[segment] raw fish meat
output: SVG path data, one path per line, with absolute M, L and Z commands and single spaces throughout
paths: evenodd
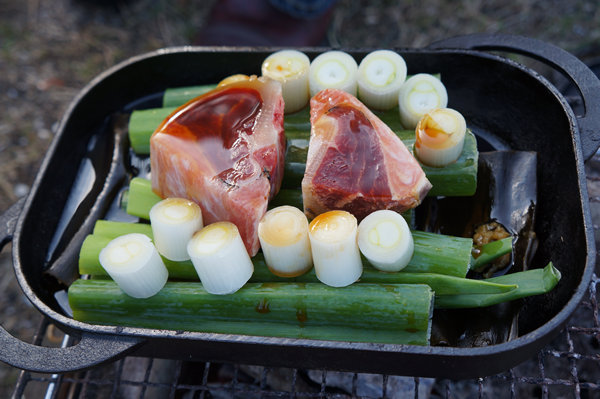
M 302 183 L 304 210 L 309 219 L 330 210 L 340 209 L 348 211 L 360 220 L 377 209 L 388 209 L 401 212 L 417 206 L 431 188 L 431 184 L 417 161 L 395 133 L 355 97 L 343 91 L 334 89 L 326 89 L 316 94 L 310 101 L 311 132 L 305 173 Z
M 283 125 L 284 105 L 280 83 L 272 80 L 253 76 L 248 80 L 229 84 L 218 88 L 191 101 L 175 110 L 154 132 L 150 142 L 151 176 L 153 190 L 161 197 L 182 197 L 197 202 L 201 208 L 205 225 L 218 221 L 230 221 L 237 226 L 250 256 L 255 255 L 259 248 L 257 229 L 259 221 L 266 211 L 269 199 L 273 197 L 280 188 L 284 170 L 285 138 Z

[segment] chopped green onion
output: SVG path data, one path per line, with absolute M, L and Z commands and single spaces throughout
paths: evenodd
M 128 135 L 131 147 L 137 154 L 149 154 L 150 150 L 150 138 L 152 134 L 164 119 L 170 115 L 176 108 L 174 107 L 166 107 L 164 108 L 159 108 L 140 110 L 136 110 L 132 112 L 128 123 Z
M 150 238 L 143 234 L 133 233 L 120 236 L 112 240 L 100 251 L 99 262 L 108 274 L 127 295 L 137 298 L 145 298 L 155 295 L 166 283 L 168 276 L 168 272 Z
M 310 68 L 310 60 L 305 54 L 297 50 L 281 50 L 271 54 L 264 60 L 261 69 L 263 75 L 280 82 L 282 86 L 282 92 L 285 106 L 284 113 L 292 113 L 298 111 L 303 108 L 308 104 L 310 98 L 308 77 Z
M 170 88 L 166 90 L 163 96 L 163 107 L 177 107 L 186 103 L 191 100 L 216 88 L 217 84 L 209 84 L 207 85 L 190 86 L 184 87 L 174 88 Z
M 309 225 L 309 235 L 313 262 L 317 278 L 326 285 L 337 287 L 342 287 L 352 284 L 360 278 L 363 268 L 359 249 L 357 243 L 357 219 L 347 211 L 336 210 L 323 213 L 314 218 Z
M 149 220 L 150 211 L 153 206 L 162 200 L 162 198 L 153 192 L 151 182 L 149 179 L 139 178 L 133 178 L 130 182 L 125 210 L 130 215 Z
M 407 68 L 406 63 L 401 55 L 393 51 L 387 50 L 376 50 L 364 57 L 358 68 L 357 82 L 358 84 L 358 98 L 367 106 L 372 109 L 381 110 L 386 110 L 397 106 L 399 91 L 407 76 Z
M 399 109 L 401 122 L 405 129 L 414 129 L 421 118 L 429 111 L 436 108 L 443 108 L 447 106 L 448 98 L 446 89 L 442 82 L 434 76 L 429 74 L 421 73 L 411 76 L 401 87 L 399 93 Z
M 212 294 L 222 295 L 234 293 L 241 288 L 250 278 L 254 270 L 252 262 L 235 224 L 228 222 L 217 222 L 211 224 L 194 234 L 187 244 L 187 250 L 190 258 L 206 291 Z
M 405 268 L 408 264 L 413 255 L 414 249 L 414 242 L 408 225 L 405 220 L 399 213 L 389 210 L 379 210 L 370 214 L 361 221 L 358 227 L 358 245 L 361 252 L 376 269 L 389 272 L 396 272 Z
M 258 234 L 263 254 L 267 265 L 272 273 L 284 277 L 293 277 L 303 274 L 313 266 L 308 231 L 308 220 L 302 211 L 295 207 L 284 205 L 268 210 L 258 224 Z
M 309 85 L 311 97 L 321 90 L 328 88 L 333 88 L 343 90 L 351 94 L 356 96 L 357 92 L 357 74 L 358 66 L 354 58 L 347 53 L 336 50 L 321 53 L 310 63 L 309 80 Z
M 417 124 L 416 131 L 416 139 L 414 149 L 415 156 L 423 163 L 435 167 L 442 167 L 457 161 L 463 150 L 466 132 L 466 122 L 464 118 L 458 111 L 448 108 L 436 108 L 426 113 Z
M 189 259 L 187 251 L 187 243 L 196 231 L 200 230 L 203 226 L 202 214 L 199 205 L 184 198 L 168 198 L 159 202 L 152 207 L 149 214 L 153 235 L 154 242 L 159 253 L 170 260 L 181 261 Z

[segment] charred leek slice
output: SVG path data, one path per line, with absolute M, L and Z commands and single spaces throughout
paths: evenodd
M 189 259 L 187 248 L 187 244 L 195 232 L 199 230 L 203 227 L 203 223 L 201 210 L 197 203 L 182 198 L 168 198 L 157 203 L 150 209 L 149 216 L 153 232 L 154 242 L 159 253 L 170 260 L 181 261 Z
M 282 91 L 285 107 L 284 111 L 286 114 L 295 112 L 305 107 L 308 103 L 310 97 L 308 76 L 310 68 L 310 61 L 307 55 L 297 50 L 280 50 L 268 56 L 263 63 L 261 69 L 263 75 L 280 82 L 282 86 Z
M 463 150 L 466 132 L 466 122 L 464 118 L 458 111 L 448 108 L 437 108 L 426 113 L 417 124 L 416 131 L 416 139 L 414 149 L 415 154 L 418 159 L 425 164 L 435 167 L 443 167 L 456 161 L 460 156 Z
M 321 54 L 314 59 L 310 64 L 309 79 L 309 85 L 311 97 L 320 91 L 327 88 L 333 88 L 343 90 L 355 96 L 357 93 L 357 78 L 358 66 L 354 58 L 347 53 L 341 51 L 333 50 Z
M 397 272 L 403 269 L 407 266 L 413 255 L 414 249 L 414 242 L 408 225 L 405 220 L 399 213 L 389 210 L 379 210 L 370 214 L 361 221 L 358 227 L 358 245 L 361 252 L 376 269 L 388 272 Z
M 160 291 L 168 279 L 168 272 L 150 238 L 143 234 L 133 233 L 120 236 L 110 241 L 101 251 L 99 255 L 99 262 L 110 276 L 127 295 L 137 298 L 148 298 Z
M 370 53 L 362 60 L 358 68 L 357 82 L 358 84 L 358 98 L 371 109 L 380 110 L 386 110 L 397 106 L 400 87 L 405 81 L 407 74 L 407 67 L 405 61 L 398 53 L 388 50 L 378 50 Z
M 441 80 L 432 75 L 422 73 L 411 76 L 401 87 L 399 93 L 399 109 L 401 122 L 405 129 L 414 129 L 421 118 L 429 111 L 436 108 L 443 108 L 447 106 L 448 98 L 446 89 Z
M 430 333 L 433 293 L 427 285 L 387 285 L 365 284 L 336 289 L 321 284 L 275 283 L 249 283 L 234 294 L 223 296 L 209 295 L 198 282 L 168 282 L 160 294 L 145 300 L 134 299 L 123 295 L 111 280 L 80 280 L 74 282 L 68 290 L 69 302 L 76 320 L 97 324 L 115 325 L 185 331 L 330 340 L 402 344 L 427 345 Z
M 293 277 L 306 273 L 312 266 L 312 258 L 308 233 L 308 220 L 302 211 L 295 207 L 285 205 L 268 210 L 258 225 L 258 234 L 262 251 L 267 265 L 274 275 L 285 277 Z
M 347 211 L 330 211 L 319 215 L 310 222 L 309 229 L 309 235 L 313 262 L 317 278 L 325 284 L 334 287 L 342 287 L 352 284 L 360 278 L 363 268 L 357 241 L 357 219 Z
M 253 264 L 245 248 L 237 227 L 232 222 L 216 222 L 205 227 L 196 233 L 187 244 L 188 253 L 202 283 L 208 293 L 220 295 L 230 294 L 241 288 L 250 278 L 253 272 Z

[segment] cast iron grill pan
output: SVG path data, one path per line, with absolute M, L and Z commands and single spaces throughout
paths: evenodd
M 91 230 L 96 219 L 103 217 L 128 177 L 120 157 L 123 136 L 102 137 L 107 116 L 143 105 L 151 107 L 157 94 L 169 87 L 211 83 L 233 73 L 256 73 L 265 57 L 275 49 L 187 48 L 167 49 L 133 58 L 107 71 L 89 84 L 74 101 L 63 119 L 25 204 L 17 203 L 4 217 L 2 243 L 12 240 L 14 270 L 24 293 L 39 310 L 67 333 L 81 339 L 76 345 L 61 350 L 25 344 L 0 329 L 0 360 L 24 369 L 45 372 L 62 372 L 87 368 L 131 353 L 142 356 L 209 361 L 227 361 L 289 367 L 320 368 L 360 372 L 457 378 L 487 375 L 507 369 L 534 354 L 560 330 L 583 296 L 592 276 L 595 250 L 585 183 L 584 163 L 598 148 L 599 116 L 592 110 L 598 110 L 600 84 L 594 74 L 572 55 L 545 43 L 520 37 L 487 35 L 451 39 L 421 50 L 400 50 L 411 72 L 441 73 L 449 93 L 450 106 L 462 112 L 470 125 L 486 142 L 519 151 L 536 151 L 538 161 L 538 198 L 535 230 L 541 243 L 531 264 L 541 267 L 552 261 L 564 276 L 558 286 L 547 295 L 526 300 L 519 319 L 519 337 L 511 341 L 486 347 L 461 348 L 319 341 L 91 325 L 75 321 L 64 313 L 55 294 L 63 289 L 76 265 L 76 254 L 83 239 Z M 80 166 L 98 144 L 106 162 L 95 166 L 94 200 L 65 229 L 71 236 L 58 244 L 59 255 L 49 254 L 49 249 L 61 220 L 61 216 Z M 498 50 L 524 54 L 542 60 L 570 78 L 581 93 L 585 114 L 576 116 L 558 90 L 533 70 L 487 50 Z M 52 279 L 47 278 L 49 269 L 68 271 Z M 324 49 L 303 49 L 312 58 Z M 368 50 L 349 51 L 359 60 Z

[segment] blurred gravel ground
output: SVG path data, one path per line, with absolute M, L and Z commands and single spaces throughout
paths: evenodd
M 106 69 L 132 56 L 164 47 L 190 44 L 201 26 L 205 23 L 208 10 L 214 1 L 195 2 L 191 0 L 134 0 L 119 2 L 60 0 L 0 0 L 0 213 L 28 193 L 43 156 L 50 143 L 59 120 L 76 94 L 94 77 Z M 422 47 L 434 41 L 456 35 L 479 32 L 519 34 L 548 41 L 585 59 L 600 54 L 600 8 L 596 1 L 473 0 L 363 1 L 339 0 L 327 37 L 331 45 L 337 47 Z M 11 269 L 10 248 L 5 248 L 0 258 L 0 321 L 5 328 L 25 340 L 30 340 L 40 316 L 22 296 Z M 6 397 L 10 392 L 18 371 L 0 364 L 0 397 Z

